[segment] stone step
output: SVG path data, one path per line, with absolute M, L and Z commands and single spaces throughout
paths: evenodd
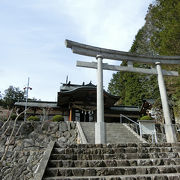
M 129 153 L 111 154 L 56 154 L 52 153 L 50 158 L 53 160 L 87 160 L 99 160 L 120 159 L 141 159 L 158 158 L 179 158 L 179 154 L 174 152 L 165 152 L 163 153 Z
M 163 159 L 140 159 L 122 160 L 84 160 L 86 161 L 82 160 L 50 160 L 48 163 L 48 167 L 86 167 L 112 167 L 129 166 L 151 166 L 168 165 L 180 165 L 180 159 L 178 158 L 165 158 Z
M 133 140 L 131 136 L 131 138 L 121 138 L 113 137 L 109 137 L 108 139 L 107 137 L 107 142 L 110 143 L 114 143 L 116 141 L 118 142 L 131 143 L 135 142 L 134 143 L 136 142 L 138 143 L 142 142 L 138 139 L 135 139 L 133 136 Z
M 107 143 L 123 143 L 134 142 L 139 143 L 142 141 L 136 137 L 132 132 L 128 130 L 126 126 L 125 126 L 121 123 L 105 123 L 106 129 L 106 139 Z M 81 126 L 82 128 L 88 143 L 95 143 L 95 123 L 85 122 L 81 122 Z
M 135 167 L 137 166 L 125 167 L 97 167 L 79 168 L 47 168 L 45 173 L 45 177 L 64 176 L 66 177 L 71 176 L 101 176 L 120 175 L 130 175 L 149 174 L 154 174 L 173 173 L 180 173 L 180 166 L 178 165 L 171 165 L 169 166 L 152 166 L 154 167 L 148 166 L 143 166 Z
M 65 177 L 56 177 L 58 176 L 54 177 L 47 177 L 42 179 L 45 180 L 178 180 L 180 179 L 180 175 L 179 173 L 175 174 L 174 173 L 170 173 L 168 174 L 155 174 L 149 175 L 151 174 L 139 175 L 126 175 L 118 176 L 120 175 L 114 176 L 116 175 L 110 176 L 104 176 L 98 177 L 88 176 L 71 177 L 73 176 Z
M 179 154 L 180 150 L 180 143 L 175 144 L 167 143 L 158 144 L 138 143 L 109 144 L 96 144 L 74 144 L 70 145 L 60 144 L 56 143 L 51 154 L 44 176 L 43 180 L 59 180 L 63 179 L 65 180 L 76 179 L 83 180 L 87 179 L 96 180 L 107 180 L 115 180 L 119 179 L 128 180 L 173 180 L 180 179 L 180 158 Z
M 88 154 L 105 154 L 109 153 L 110 154 L 127 153 L 149 153 L 166 152 L 170 152 L 177 151 L 177 149 L 173 149 L 172 147 L 122 147 L 118 148 L 85 148 L 55 148 L 53 149 L 53 153 L 58 154 Z
M 106 128 L 106 132 L 113 132 L 113 128 L 115 132 L 116 131 L 126 132 L 127 127 L 126 129 L 124 125 L 118 126 L 120 125 L 115 125 L 117 126 L 111 126 L 110 128 L 110 126 Z
M 122 137 L 126 136 L 124 137 L 128 136 L 126 137 L 132 137 L 132 134 L 125 131 L 123 132 L 121 132 Z M 112 131 L 114 132 L 108 132 L 106 136 L 112 136 L 115 137 L 113 136 L 117 137 L 116 132 L 117 131 Z M 118 136 L 119 138 L 121 137 L 119 136 Z
M 60 144 L 56 142 L 55 145 L 56 149 L 57 147 L 61 147 L 66 148 L 64 147 L 73 148 L 112 148 L 129 147 L 171 147 L 175 148 L 176 146 L 176 148 L 180 147 L 180 143 L 156 143 L 158 144 L 154 143 L 151 144 L 147 143 L 128 143 L 112 144 L 72 144 L 68 145 Z
M 106 129 L 106 132 L 113 132 L 116 131 L 127 132 L 127 128 L 126 130 L 125 126 L 120 126 L 122 127 L 112 127 L 114 128 L 110 127 L 112 128 L 107 127 L 110 129 Z M 113 130 L 114 130 L 115 131 L 113 131 Z
M 131 138 L 131 140 L 133 140 L 132 137 L 132 135 L 124 134 L 120 134 L 123 136 L 117 136 L 114 134 L 109 134 L 111 135 L 107 135 L 106 138 L 110 140 L 110 138 L 122 139 Z M 115 133 L 115 132 L 114 131 L 114 133 Z M 137 139 L 137 138 L 136 137 L 136 139 Z

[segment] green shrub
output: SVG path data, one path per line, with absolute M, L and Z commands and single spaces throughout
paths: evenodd
M 56 122 L 63 121 L 64 121 L 64 117 L 61 115 L 55 115 L 54 117 L 53 115 L 52 121 Z
M 142 117 L 141 116 L 140 120 L 152 120 L 152 117 L 151 117 L 147 115 Z
M 36 116 L 31 116 L 26 119 L 29 121 L 40 121 L 40 118 Z

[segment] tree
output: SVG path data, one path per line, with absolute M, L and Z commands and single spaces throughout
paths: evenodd
M 157 0 L 152 4 L 150 5 L 145 19 L 146 21 L 144 26 L 139 30 L 131 47 L 130 52 L 139 54 L 154 55 L 180 55 L 180 0 Z M 159 95 L 156 76 L 142 75 L 144 76 L 138 75 L 134 76 L 133 73 L 121 73 L 114 74 L 109 84 L 109 91 L 115 94 L 115 90 L 118 95 L 122 96 L 121 99 L 121 104 L 134 104 L 136 98 L 136 100 L 143 97 L 146 98 L 148 97 L 156 99 Z M 173 101 L 176 114 L 180 117 L 180 77 L 165 77 L 165 81 L 167 89 L 168 95 Z M 174 66 L 170 65 L 171 66 L 165 65 L 167 66 L 163 66 L 163 69 L 172 70 L 178 71 L 180 74 L 180 66 L 178 65 Z M 141 92 L 137 83 L 138 81 L 140 82 L 142 88 Z M 141 64 L 135 64 L 138 66 L 144 67 L 148 67 Z M 125 83 L 122 79 L 125 79 L 126 75 L 127 82 Z M 136 94 L 136 97 L 131 95 Z M 134 97 L 135 99 L 131 98 Z
M 13 108 L 15 102 L 24 100 L 24 92 L 22 91 L 17 87 L 9 86 L 9 88 L 5 90 L 5 94 L 3 98 L 3 102 L 5 107 L 9 109 Z
M 113 73 L 113 77 L 110 82 L 108 88 L 109 92 L 115 95 L 116 95 L 120 96 L 120 100 L 119 103 L 125 105 L 135 105 L 140 106 L 142 103 L 142 99 L 149 99 L 156 98 L 159 96 L 159 92 L 157 83 L 157 79 L 155 76 L 151 75 L 144 75 L 135 73 L 127 72 L 119 72 L 114 74 Z
M 178 0 L 156 0 L 156 2 L 153 6 L 152 11 L 152 21 L 154 22 L 154 26 L 156 30 L 153 34 L 152 38 L 151 39 L 151 44 L 153 48 L 154 49 L 161 55 L 180 55 L 180 1 Z
M 160 55 L 169 55 L 176 56 L 174 55 L 180 56 L 180 1 L 178 0 L 156 0 L 156 3 L 154 3 L 151 14 L 152 14 L 152 19 L 155 31 L 152 36 L 151 38 L 151 42 L 150 44 L 152 49 L 153 49 Z M 180 101 L 180 77 L 166 77 L 165 81 L 168 93 L 172 100 L 174 105 L 174 109 L 175 115 L 180 117 L 180 105 L 179 107 Z M 173 65 L 169 66 L 165 66 L 162 68 L 169 70 L 175 70 L 179 72 L 180 74 L 180 65 L 171 66 Z
M 115 74 L 114 73 L 108 87 L 109 92 L 113 94 L 118 95 L 121 97 L 120 103 L 126 105 L 141 105 L 142 103 L 142 99 L 155 99 L 159 97 L 159 91 L 157 81 L 157 77 L 154 75 L 141 74 L 137 73 L 125 72 L 119 72 Z M 151 5 L 146 16 L 146 22 L 144 26 L 139 30 L 131 47 L 130 52 L 138 54 L 150 55 L 154 55 L 156 53 L 155 52 L 150 46 L 151 41 L 150 40 L 155 30 L 154 29 L 152 21 L 151 14 L 152 5 Z M 150 68 L 152 66 L 144 64 L 136 63 L 133 65 L 136 67 L 146 68 Z M 126 65 L 126 62 L 123 62 L 122 65 Z
M 139 54 L 150 55 L 156 55 L 157 53 L 151 46 L 151 39 L 153 35 L 156 30 L 156 29 L 153 24 L 152 13 L 153 6 L 154 5 L 150 4 L 148 11 L 145 18 L 146 21 L 143 27 L 139 30 L 131 47 L 130 52 Z

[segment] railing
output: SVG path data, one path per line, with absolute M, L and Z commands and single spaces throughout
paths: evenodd
M 126 119 L 135 124 L 135 131 L 138 135 L 139 133 L 139 124 L 126 116 L 122 114 L 120 114 L 120 123 L 122 123 L 122 117 L 126 118 Z M 132 128 L 132 127 L 131 126 L 131 128 Z
M 120 114 L 120 123 L 122 123 L 122 119 L 123 117 L 127 119 L 127 120 L 131 122 L 136 126 L 131 127 L 129 124 L 130 128 L 131 128 L 139 135 L 141 136 L 141 139 L 143 134 L 147 134 L 147 132 L 143 131 L 142 125 L 141 125 L 128 117 L 122 114 Z M 152 143 L 154 143 L 154 139 L 156 144 L 157 142 L 157 137 L 156 132 L 157 131 L 153 132 L 150 134 L 152 138 Z

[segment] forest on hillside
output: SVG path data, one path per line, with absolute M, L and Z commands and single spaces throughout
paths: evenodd
M 180 56 L 180 0 L 155 0 L 149 7 L 145 19 L 145 23 L 143 27 L 139 30 L 131 47 L 130 52 L 138 54 L 151 55 L 165 55 Z M 119 104 L 126 105 L 136 105 L 140 106 L 143 99 L 155 99 L 160 102 L 160 98 L 158 86 L 157 81 L 157 77 L 154 75 L 144 75 L 136 73 L 126 72 L 118 72 L 114 73 L 108 87 L 108 91 L 113 94 L 121 97 Z M 180 117 L 180 76 L 178 77 L 165 77 L 165 81 L 169 100 L 173 108 L 175 116 Z M 167 65 L 162 67 L 163 69 L 172 70 L 178 71 L 180 75 L 180 65 Z M 136 63 L 134 66 L 139 67 L 144 67 L 148 68 L 149 65 Z M 126 65 L 126 62 L 122 62 L 122 65 Z

